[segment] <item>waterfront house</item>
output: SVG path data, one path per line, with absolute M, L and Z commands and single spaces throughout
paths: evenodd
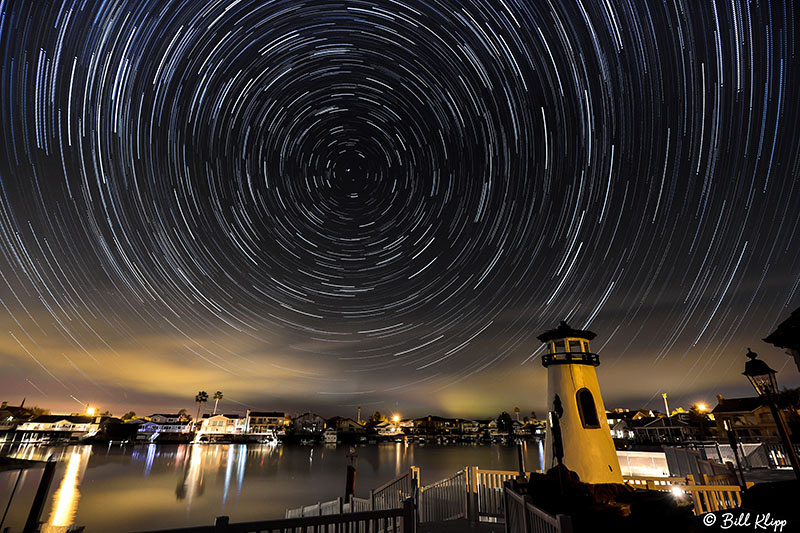
M 609 419 L 609 424 L 612 437 L 615 441 L 633 441 L 635 438 L 635 434 L 630 419 L 622 418 L 615 420 L 612 425 L 612 420 Z
M 253 411 L 248 413 L 246 424 L 247 432 L 253 434 L 268 434 L 283 435 L 290 420 L 284 412 L 267 412 Z
M 366 427 L 351 418 L 341 417 L 336 416 L 327 420 L 327 427 L 335 429 L 338 435 L 351 436 L 357 436 L 364 435 L 366 431 Z
M 473 420 L 462 419 L 460 422 L 460 432 L 463 437 L 468 440 L 474 440 L 478 438 L 480 429 L 480 425 L 477 421 Z
M 214 415 L 204 414 L 202 417 L 202 423 L 199 433 L 211 435 L 232 435 L 242 433 L 246 421 L 239 414 L 218 414 Z
M 7 401 L 3 401 L 0 405 L 0 440 L 11 440 L 14 431 L 18 425 L 30 419 L 32 415 L 32 410 L 23 407 L 24 399 L 20 406 L 10 406 Z
M 374 425 L 374 429 L 379 437 L 388 438 L 402 436 L 403 432 L 399 422 L 395 422 L 387 420 L 384 420 Z
M 13 413 L 6 409 L 0 409 L 0 432 L 3 432 L 12 430 L 17 426 L 17 421 Z
M 192 424 L 187 420 L 179 420 L 160 422 L 152 420 L 148 421 L 145 421 L 139 424 L 138 432 L 141 434 L 144 433 L 190 433 Z
M 525 439 L 531 436 L 531 429 L 528 425 L 516 420 L 512 420 L 512 431 L 515 438 L 521 439 Z
M 486 426 L 486 430 L 490 438 L 494 440 L 508 434 L 502 434 L 499 430 L 499 425 L 496 419 L 491 419 Z
M 638 439 L 643 442 L 684 442 L 693 439 L 693 430 L 688 423 L 677 415 L 668 417 L 642 418 L 636 421 L 641 423 L 634 427 L 634 433 Z
M 40 415 L 18 425 L 17 432 L 21 434 L 21 441 L 34 441 L 38 442 L 45 441 L 80 440 L 97 434 L 103 424 L 119 420 L 111 417 L 103 416 L 65 415 Z
M 459 434 L 460 430 L 460 423 L 458 419 L 449 418 L 432 415 L 415 419 L 413 420 L 416 431 L 419 434 L 431 436 L 454 436 Z
M 160 413 L 156 414 L 153 414 L 149 417 L 150 421 L 160 424 L 176 423 L 188 421 L 189 417 L 184 414 L 179 413 L 173 414 L 165 414 Z
M 760 397 L 734 398 L 724 398 L 718 394 L 718 404 L 712 411 L 717 427 L 718 433 L 722 436 L 726 435 L 725 422 L 728 421 L 728 427 L 732 426 L 739 438 L 746 442 L 759 442 L 767 438 L 778 438 L 777 426 L 766 401 Z
M 298 434 L 314 434 L 318 433 L 321 434 L 326 429 L 326 422 L 324 418 L 312 412 L 306 412 L 294 419 L 294 431 Z
M 643 430 L 637 434 L 636 428 L 643 428 L 648 424 L 658 419 L 659 413 L 651 410 L 643 409 L 637 409 L 633 410 L 617 408 L 612 410 L 606 411 L 607 418 L 612 438 L 618 441 L 622 441 L 629 442 L 637 439 L 642 440 L 647 440 L 647 431 Z

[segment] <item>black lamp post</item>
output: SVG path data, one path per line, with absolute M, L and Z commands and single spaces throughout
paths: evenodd
M 775 396 L 778 391 L 776 376 L 776 371 L 771 368 L 763 361 L 757 359 L 757 354 L 748 349 L 747 355 L 749 359 L 745 365 L 745 369 L 743 373 L 748 379 L 760 397 L 766 400 L 769 406 L 776 424 L 785 451 L 788 457 L 797 479 L 800 480 L 800 463 L 788 435 L 788 431 L 775 403 Z

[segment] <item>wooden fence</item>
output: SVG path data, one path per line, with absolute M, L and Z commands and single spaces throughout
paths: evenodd
M 672 486 L 676 484 L 688 484 L 689 482 L 690 476 L 684 477 L 675 476 L 671 477 L 647 476 L 622 476 L 625 483 L 635 488 L 640 489 L 659 490 L 660 487 L 666 487 L 667 490 L 671 490 Z
M 730 473 L 716 475 L 710 475 L 700 474 L 701 484 L 696 484 L 694 476 L 690 474 L 684 477 L 660 477 L 624 476 L 624 481 L 635 488 L 671 492 L 678 498 L 687 498 L 694 504 L 694 511 L 696 515 L 737 507 L 741 505 L 741 498 L 742 486 L 730 483 Z M 753 483 L 748 481 L 746 488 L 752 487 Z
M 689 497 L 694 505 L 695 515 L 701 515 L 709 512 L 735 508 L 741 506 L 741 496 L 742 488 L 738 485 L 677 485 L 670 489 L 677 498 Z

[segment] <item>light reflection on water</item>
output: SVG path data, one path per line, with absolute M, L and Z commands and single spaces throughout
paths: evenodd
M 45 533 L 62 533 L 71 525 L 87 526 L 87 533 L 110 531 L 127 531 L 211 524 L 217 515 L 229 515 L 232 522 L 283 518 L 286 508 L 330 500 L 343 495 L 349 446 L 203 445 L 133 445 L 49 447 L 29 445 L 0 447 L 0 454 L 45 461 L 52 453 L 58 462 L 48 502 L 42 514 Z M 413 465 L 420 467 L 422 483 L 430 483 L 448 476 L 465 466 L 475 465 L 488 469 L 516 470 L 517 452 L 515 447 L 487 446 L 429 446 L 387 443 L 357 447 L 356 494 L 365 498 L 371 488 L 377 487 Z M 24 471 L 6 524 L 12 533 L 21 531 L 41 475 L 41 467 Z M 0 502 L 6 503 L 17 476 L 17 471 L 0 472 Z M 527 468 L 540 468 L 544 453 L 540 445 L 533 443 L 524 449 Z
M 71 453 L 67 462 L 66 470 L 59 486 L 53 496 L 53 503 L 50 516 L 42 530 L 42 533 L 58 533 L 66 530 L 69 526 L 74 524 L 74 518 L 80 496 L 78 488 L 89 461 L 92 451 L 90 447 L 76 447 Z

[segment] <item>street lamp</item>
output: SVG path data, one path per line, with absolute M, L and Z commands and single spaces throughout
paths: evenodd
M 747 377 L 759 396 L 767 402 L 775 420 L 782 443 L 797 479 L 800 480 L 800 463 L 788 435 L 788 431 L 775 403 L 775 395 L 778 391 L 776 376 L 776 371 L 771 368 L 763 361 L 757 359 L 757 354 L 748 349 L 746 356 L 750 359 L 746 362 L 743 374 Z

